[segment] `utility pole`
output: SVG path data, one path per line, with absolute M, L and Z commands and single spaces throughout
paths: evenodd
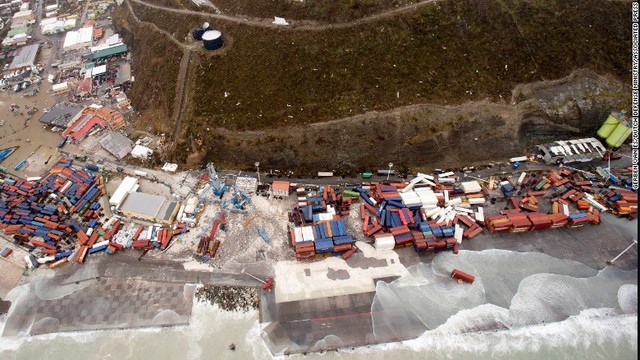
M 392 166 L 393 168 L 393 163 L 391 162 L 388 163 L 389 169 L 387 176 L 387 181 L 388 181 L 390 176 L 391 170 Z
M 633 240 L 633 243 L 632 243 L 615 257 L 611 260 L 607 261 L 607 264 L 611 265 L 620 257 L 626 252 L 633 246 L 637 244 L 637 240 Z
M 258 184 L 261 184 L 260 178 L 259 167 L 260 163 L 259 162 L 255 162 L 255 165 L 257 169 Z

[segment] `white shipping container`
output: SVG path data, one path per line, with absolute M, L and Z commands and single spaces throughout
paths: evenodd
M 518 179 L 517 184 L 520 185 L 521 185 L 524 180 L 526 176 L 526 172 L 522 172 Z
M 484 222 L 484 216 L 483 209 L 482 207 L 478 207 L 478 209 L 475 214 L 475 219 L 480 222 Z
M 395 245 L 395 241 L 393 235 L 387 235 L 383 236 L 377 237 L 375 239 L 374 246 L 377 251 L 392 250 L 394 249 Z
M 298 227 L 296 228 L 294 228 L 294 234 L 295 242 L 300 242 L 304 241 L 302 232 L 302 228 Z
M 468 208 L 464 208 L 463 209 L 462 204 L 458 204 L 460 205 L 455 205 L 454 208 L 455 211 L 462 212 L 466 213 L 473 214 L 473 210 L 472 210 Z
M 135 176 L 136 175 L 144 177 L 148 175 L 147 172 L 136 170 L 134 172 Z
M 39 257 L 36 261 L 40 264 L 44 264 L 48 262 L 53 261 L 55 260 L 55 256 L 51 255 L 53 256 L 48 256 L 40 258 Z
M 302 227 L 302 232 L 303 240 L 306 241 L 314 241 L 314 235 L 313 228 L 310 226 L 305 226 L 307 227 Z
M 103 241 L 95 243 L 92 247 L 92 249 L 95 248 L 105 245 L 108 245 L 109 243 L 108 239 Z
M 460 243 L 461 245 L 464 230 L 463 229 L 460 225 L 456 224 L 455 227 L 454 233 L 454 237 L 459 245 Z
M 60 190 L 60 193 L 63 193 L 68 190 L 68 188 L 72 185 L 72 181 L 68 180 L 65 184 Z
M 319 172 L 317 173 L 318 175 L 316 176 L 321 177 L 330 177 L 334 176 L 333 172 Z
M 447 205 L 449 204 L 449 194 L 448 190 L 444 190 L 444 204 Z
M 519 157 L 514 157 L 509 159 L 510 162 L 521 162 L 526 161 L 528 160 L 527 156 L 523 156 Z
M 439 180 L 441 179 L 450 177 L 454 175 L 454 172 L 449 171 L 451 172 L 446 172 L 438 175 Z
M 436 207 L 428 211 L 427 211 L 425 215 L 429 218 L 433 218 L 437 213 L 439 213 L 442 208 L 437 206 Z
M 31 269 L 35 268 L 34 267 L 33 263 L 32 263 L 29 255 L 25 255 L 24 259 L 28 268 Z
M 421 176 L 428 180 L 434 180 L 434 177 L 431 175 L 421 173 L 417 173 L 417 176 Z
M 178 219 L 181 219 L 183 216 L 186 205 L 184 204 L 182 204 L 179 209 L 177 216 Z
M 486 198 L 469 198 L 468 201 L 470 205 L 475 205 L 484 204 L 486 200 L 484 199 Z

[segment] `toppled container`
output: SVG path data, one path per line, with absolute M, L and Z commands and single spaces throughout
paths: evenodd
M 475 278 L 474 276 L 458 269 L 453 269 L 452 274 L 451 272 L 451 277 L 458 280 L 458 282 L 465 282 L 471 284 L 474 282 Z

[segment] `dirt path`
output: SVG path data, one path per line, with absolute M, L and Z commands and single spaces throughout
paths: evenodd
M 176 136 L 180 128 L 184 106 L 185 98 L 185 92 L 187 88 L 190 61 L 192 52 L 188 49 L 184 49 L 183 55 L 181 61 L 177 79 L 176 96 L 174 104 L 174 125 L 171 137 L 175 142 Z
M 168 37 L 170 41 L 171 41 L 176 45 L 185 50 L 189 49 L 188 45 L 184 44 L 173 37 L 173 35 L 164 30 L 160 29 L 156 24 L 140 20 L 135 13 L 132 7 L 131 6 L 129 1 L 126 1 L 128 7 L 131 14 L 136 21 L 136 22 L 150 26 L 157 32 L 163 34 Z
M 313 30 L 317 31 L 346 28 L 373 22 L 408 12 L 414 11 L 423 6 L 436 2 L 436 0 L 425 0 L 414 4 L 402 6 L 395 9 L 389 10 L 373 15 L 348 22 L 332 24 L 312 25 L 287 26 L 277 25 L 267 23 L 263 20 L 257 21 L 229 15 L 201 12 L 192 10 L 171 8 L 153 4 L 140 0 L 126 0 L 131 10 L 129 2 L 132 1 L 141 5 L 157 9 L 180 14 L 203 16 L 209 16 L 217 19 L 254 26 L 268 28 L 277 28 L 298 31 L 306 31 Z

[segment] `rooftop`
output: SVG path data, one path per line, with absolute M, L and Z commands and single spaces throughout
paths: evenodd
M 128 48 L 126 44 L 120 44 L 106 48 L 97 50 L 92 54 L 91 58 L 92 60 L 96 60 L 107 57 L 119 54 L 126 52 Z
M 32 44 L 19 48 L 17 54 L 12 61 L 8 69 L 9 70 L 18 69 L 34 65 L 37 54 L 39 48 L 39 44 Z
M 290 181 L 285 181 L 277 180 L 272 182 L 272 192 L 275 194 L 288 194 L 289 192 Z
M 121 206 L 120 211 L 133 213 L 141 215 L 143 217 L 151 217 L 158 220 L 169 221 L 177 205 L 177 202 L 167 200 L 162 196 L 138 192 L 134 192 L 129 194 L 129 195 Z
M 133 142 L 129 139 L 123 135 L 117 132 L 111 132 L 100 140 L 99 142 L 102 147 L 118 159 L 121 159 L 130 153 L 133 147 Z
M 132 177 L 126 176 L 122 181 L 118 187 L 110 198 L 109 203 L 112 205 L 119 206 L 128 193 L 137 189 L 138 180 L 136 177 Z
M 53 126 L 62 127 L 66 127 L 69 121 L 77 114 L 82 110 L 82 106 L 74 104 L 62 102 L 55 105 L 47 112 L 42 115 L 39 120 L 41 123 Z

